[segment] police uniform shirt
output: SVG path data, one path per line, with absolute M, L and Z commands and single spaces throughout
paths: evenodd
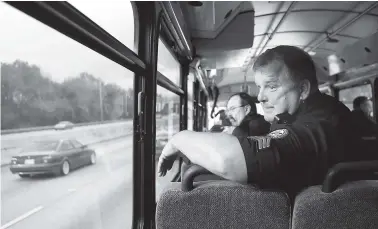
M 323 94 L 318 91 L 309 96 L 299 107 L 296 113 L 292 115 L 286 114 L 278 115 L 272 124 L 268 135 L 261 137 L 252 136 L 246 137 L 238 137 L 245 156 L 247 166 L 248 178 L 248 183 L 252 183 L 265 187 L 276 187 L 281 188 L 290 192 L 295 192 L 304 187 L 318 184 L 322 182 L 326 173 L 330 167 L 339 162 L 351 160 L 357 146 L 357 139 L 353 136 L 353 131 L 348 124 L 351 120 L 351 113 L 347 107 L 333 97 Z M 259 150 L 258 148 L 259 138 L 271 138 L 270 147 Z
M 232 133 L 232 135 L 237 136 L 249 136 L 264 135 L 268 133 L 269 133 L 270 127 L 270 123 L 266 121 L 265 122 L 264 116 L 261 115 L 256 113 L 249 113 L 243 120 L 239 126 L 235 128 L 235 129 Z

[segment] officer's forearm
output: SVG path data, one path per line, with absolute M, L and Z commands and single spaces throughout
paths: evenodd
M 213 173 L 224 178 L 242 183 L 247 183 L 247 171 L 246 164 L 243 152 L 239 142 L 236 137 L 228 134 L 222 133 L 194 132 L 190 131 L 182 131 L 174 136 L 172 140 L 173 146 L 183 153 L 192 163 L 200 165 Z

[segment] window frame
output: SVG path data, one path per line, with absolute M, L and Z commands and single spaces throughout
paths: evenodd
M 134 43 L 137 54 L 115 38 L 85 15 L 67 2 L 4 2 L 13 7 L 66 36 L 91 49 L 97 53 L 124 67 L 134 73 L 134 97 L 143 89 L 149 92 L 150 88 L 141 88 L 139 82 L 145 83 L 147 77 L 154 78 L 156 70 L 156 65 L 150 64 L 156 53 L 149 51 L 153 41 L 149 35 L 155 27 L 155 18 L 148 17 L 145 21 L 145 15 L 149 15 L 154 16 L 155 3 L 131 2 L 134 16 Z M 133 150 L 133 169 L 134 173 L 133 186 L 134 192 L 132 197 L 133 201 L 133 205 L 132 228 L 140 228 L 139 224 L 144 228 L 150 228 L 154 223 L 154 209 L 145 206 L 152 204 L 155 205 L 154 201 L 148 201 L 145 195 L 138 195 L 141 191 L 141 183 L 148 183 L 145 179 L 141 179 L 140 173 L 135 174 L 135 171 L 139 171 L 146 168 L 145 164 L 134 155 L 147 154 L 151 152 L 137 145 L 142 137 L 139 131 L 146 132 L 143 128 L 139 128 L 140 124 L 138 116 L 134 115 L 133 132 L 134 130 L 133 141 L 134 145 Z M 143 27 L 144 31 L 145 39 L 140 39 L 140 27 Z M 154 193 L 154 189 L 147 189 L 143 190 L 148 194 L 152 192 Z M 134 106 L 134 114 L 137 114 L 138 108 Z M 146 55 L 141 55 L 140 48 Z M 151 55 L 148 59 L 146 57 L 148 53 Z M 134 105 L 138 105 L 136 98 Z M 145 116 L 151 115 L 147 111 Z M 145 139 L 152 139 L 150 135 Z M 154 194 L 149 196 L 155 198 Z M 147 102 L 145 107 L 149 107 Z M 154 100 L 151 98 L 150 103 Z M 140 206 L 142 202 L 144 206 Z
M 340 99 L 340 91 L 347 89 L 349 89 L 364 86 L 370 86 L 372 94 L 372 98 L 374 98 L 374 86 L 371 80 L 367 81 L 363 81 L 359 83 L 347 85 L 345 86 L 337 86 L 337 84 L 335 85 L 337 89 L 335 89 L 335 93 L 337 97 L 336 98 L 341 102 L 344 104 Z M 373 115 L 376 116 L 374 112 L 373 111 Z M 373 108 L 374 106 L 374 100 L 373 102 Z

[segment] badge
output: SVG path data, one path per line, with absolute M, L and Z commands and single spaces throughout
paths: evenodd
M 286 137 L 288 134 L 288 130 L 286 129 L 279 129 L 277 130 L 276 130 L 268 134 L 268 136 L 269 136 L 273 139 L 280 139 Z

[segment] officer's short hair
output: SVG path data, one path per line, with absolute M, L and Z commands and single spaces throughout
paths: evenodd
M 360 96 L 356 97 L 353 101 L 353 109 L 360 109 L 361 105 L 368 101 L 368 98 L 364 96 Z
M 254 113 L 253 114 L 257 113 L 256 103 L 258 103 L 258 101 L 256 97 L 253 97 L 248 94 L 244 92 L 238 92 L 240 93 L 236 93 L 230 96 L 229 100 L 235 96 L 239 96 L 241 100 L 241 106 L 243 106 L 250 105 L 251 109 L 250 113 Z
M 264 53 L 257 57 L 252 68 L 255 71 L 261 68 L 266 66 L 275 61 L 278 61 L 284 64 L 289 72 L 289 75 L 292 77 L 293 81 L 297 83 L 303 80 L 307 79 L 312 85 L 317 87 L 318 83 L 316 73 L 315 65 L 311 57 L 308 53 L 297 47 L 291 46 L 282 45 L 271 49 L 266 50 Z

